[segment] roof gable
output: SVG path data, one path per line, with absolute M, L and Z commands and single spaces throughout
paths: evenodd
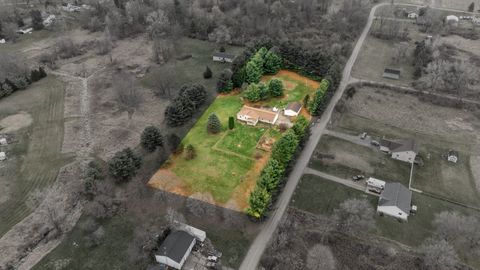
M 159 249 L 159 255 L 167 257 L 178 263 L 180 263 L 182 259 L 187 252 L 190 246 L 195 239 L 192 235 L 184 231 L 177 231 L 170 233 L 161 245 Z

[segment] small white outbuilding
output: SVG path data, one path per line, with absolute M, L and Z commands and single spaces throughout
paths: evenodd
M 4 161 L 6 159 L 6 155 L 5 152 L 0 152 L 0 161 Z
M 448 15 L 445 20 L 446 23 L 450 25 L 458 25 L 459 21 L 459 17 L 458 17 L 454 15 Z
M 7 145 L 8 143 L 7 144 L 7 139 L 5 138 L 0 138 L 0 145 Z

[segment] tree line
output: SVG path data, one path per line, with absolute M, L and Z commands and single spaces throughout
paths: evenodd
M 263 217 L 268 209 L 281 184 L 289 164 L 293 158 L 301 142 L 306 136 L 308 132 L 309 122 L 305 117 L 299 116 L 292 128 L 288 129 L 277 142 L 273 146 L 270 159 L 261 172 L 260 176 L 254 189 L 251 193 L 249 199 L 249 206 L 246 211 L 248 215 L 258 219 Z

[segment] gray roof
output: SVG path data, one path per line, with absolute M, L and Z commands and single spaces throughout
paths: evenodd
M 225 52 L 216 52 L 212 55 L 214 56 L 223 58 L 227 58 L 231 59 L 235 58 L 235 55 L 234 54 L 230 54 Z
M 396 206 L 407 214 L 410 213 L 411 207 L 412 192 L 404 186 L 397 182 L 392 183 L 386 183 L 383 191 L 380 196 L 379 202 L 379 206 Z
M 195 239 L 192 235 L 184 231 L 180 231 L 171 232 L 163 242 L 159 249 L 159 255 L 168 257 L 174 261 L 180 263 L 182 259 L 187 252 L 191 244 Z
M 301 107 L 302 109 L 302 104 L 298 102 L 292 102 L 294 103 L 289 103 L 287 107 L 286 106 L 286 110 L 291 110 L 296 112 L 300 111 Z
M 411 139 L 393 140 L 380 139 L 380 145 L 384 147 L 388 147 L 391 152 L 397 152 L 412 151 L 416 153 L 418 153 L 418 146 L 415 141 L 415 140 Z

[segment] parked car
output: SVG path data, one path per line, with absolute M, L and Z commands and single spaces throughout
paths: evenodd
M 360 135 L 360 139 L 364 140 L 367 136 L 367 134 L 368 133 L 364 132 Z
M 373 139 L 370 143 L 372 146 L 379 147 L 380 145 L 380 143 L 378 141 L 374 140 Z
M 364 179 L 366 177 L 363 175 L 356 175 L 352 177 L 352 180 L 355 181 L 359 181 Z

